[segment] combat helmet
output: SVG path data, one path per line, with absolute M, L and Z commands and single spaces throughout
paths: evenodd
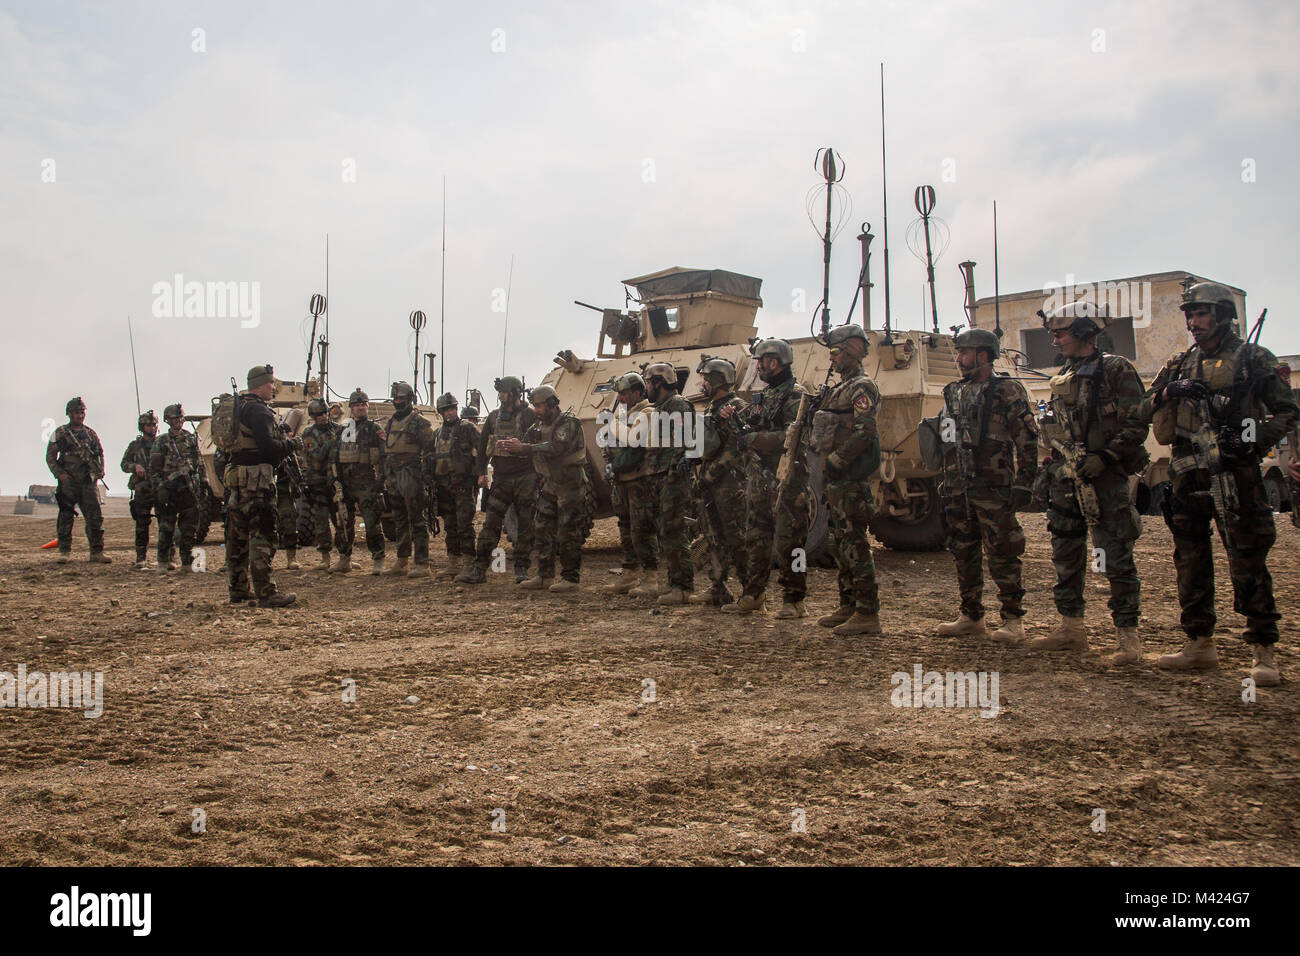
M 395 403 L 402 398 L 406 403 L 410 403 L 414 401 L 414 391 L 410 384 L 403 381 L 393 383 L 391 390 L 391 397 Z
M 86 406 L 81 397 L 77 396 L 69 400 L 65 406 L 65 414 L 70 414 L 75 411 L 85 411 Z
M 184 418 L 183 406 L 179 403 L 174 403 L 165 407 L 163 417 L 165 421 L 170 421 L 175 418 Z
M 448 392 L 438 397 L 435 404 L 436 409 L 440 414 L 449 408 L 454 408 L 458 407 L 458 401 L 452 393 Z
M 674 367 L 668 363 L 659 362 L 648 365 L 644 370 L 643 377 L 647 384 L 655 378 L 659 378 L 667 385 L 675 389 L 677 384 L 677 373 Z
M 990 350 L 994 359 L 1000 356 L 1000 340 L 994 332 L 986 329 L 968 328 L 958 333 L 953 340 L 953 346 L 957 349 L 966 348 Z
M 462 416 L 464 419 L 472 421 L 477 420 L 480 416 L 480 410 L 476 405 L 470 404 L 465 407 L 463 411 Z
M 1193 284 L 1184 292 L 1180 309 L 1186 313 L 1192 307 L 1200 305 L 1209 305 L 1214 309 L 1216 322 L 1223 326 L 1237 317 L 1235 302 L 1231 290 L 1219 283 L 1205 281 Z
M 726 359 L 707 356 L 703 356 L 696 371 L 703 376 L 712 388 L 719 387 L 710 376 L 720 375 L 723 383 L 730 385 L 734 385 L 736 377 L 736 369 L 734 364 Z
M 308 403 L 307 410 L 309 415 L 313 417 L 329 414 L 329 409 L 325 402 L 319 398 L 315 398 Z
M 142 429 L 147 426 L 157 426 L 159 420 L 152 409 L 151 409 L 138 416 L 138 427 Z
M 368 396 L 359 386 L 349 395 L 348 402 L 349 405 L 362 404 L 368 404 L 369 400 Z
M 862 356 L 866 356 L 870 346 L 870 341 L 865 332 L 860 326 L 851 323 L 832 328 L 826 334 L 823 340 L 824 345 L 829 349 L 845 348 L 846 343 L 852 341 L 861 342 Z
M 645 380 L 639 372 L 631 371 L 620 376 L 614 383 L 614 390 L 616 393 L 628 390 L 639 389 L 643 394 L 647 389 Z
M 512 376 L 504 376 L 494 380 L 494 389 L 498 392 L 511 392 L 517 395 L 522 394 L 524 388 L 523 383 L 518 377 Z
M 788 341 L 777 338 L 769 338 L 759 342 L 752 348 L 751 353 L 755 359 L 759 359 L 766 355 L 774 355 L 783 366 L 791 366 L 794 360 L 793 349 Z
M 1078 300 L 1058 307 L 1047 313 L 1040 312 L 1044 327 L 1051 331 L 1063 330 L 1080 339 L 1089 339 L 1095 336 L 1109 324 L 1109 316 L 1106 310 L 1087 300 Z
M 549 404 L 558 407 L 559 403 L 558 395 L 552 387 L 548 385 L 539 385 L 530 390 L 529 395 L 529 400 L 532 405 Z

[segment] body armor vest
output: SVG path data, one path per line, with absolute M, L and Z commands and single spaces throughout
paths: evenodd
M 487 453 L 488 458 L 518 458 L 519 456 L 509 454 L 503 451 L 498 451 L 496 446 L 499 439 L 512 438 L 523 440 L 524 430 L 522 423 L 522 408 L 507 419 L 498 414 L 493 424 L 493 430 L 488 442 Z
M 386 432 L 386 451 L 389 456 L 419 456 L 421 448 L 415 435 L 413 426 L 420 413 L 413 410 L 401 419 L 394 417 L 389 420 Z
M 583 464 L 586 456 L 584 449 L 580 448 L 565 453 L 558 458 L 544 453 L 534 453 L 533 464 L 538 473 L 545 478 L 551 478 L 554 472 L 566 467 Z M 545 443 L 553 441 L 554 434 L 559 425 L 566 420 L 571 421 L 580 429 L 581 425 L 574 416 L 567 412 L 556 416 L 553 422 L 548 425 L 539 420 L 532 426 L 538 433 L 538 443 Z

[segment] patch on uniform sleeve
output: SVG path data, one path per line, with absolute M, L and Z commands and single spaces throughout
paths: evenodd
M 870 395 L 864 392 L 855 399 L 854 404 L 855 409 L 862 411 L 868 411 L 872 407 L 872 403 Z

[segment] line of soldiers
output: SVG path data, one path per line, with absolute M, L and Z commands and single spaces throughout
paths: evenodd
M 1132 550 L 1141 530 L 1131 480 L 1149 461 L 1144 445 L 1150 425 L 1172 449 L 1173 492 L 1165 498 L 1187 646 L 1156 661 L 1172 671 L 1216 666 L 1211 519 L 1227 550 L 1236 611 L 1246 617 L 1256 683 L 1277 684 L 1278 615 L 1265 559 L 1276 535 L 1259 468 L 1260 456 L 1300 421 L 1300 412 L 1273 355 L 1235 334 L 1232 293 L 1218 284 L 1200 283 L 1187 290 L 1182 307 L 1195 345 L 1172 358 L 1147 390 L 1130 362 L 1097 348 L 1107 318 L 1088 301 L 1064 305 L 1043 318 L 1066 362 L 1051 382 L 1051 403 L 1039 421 L 1020 382 L 993 371 L 1000 339 L 988 330 L 968 329 L 954 339 L 962 378 L 944 388 L 944 454 L 940 492 L 948 546 L 955 558 L 960 597 L 959 618 L 938 628 L 939 634 L 981 636 L 1035 650 L 1087 650 L 1084 580 L 1089 567 L 1108 577 L 1118 665 L 1141 660 L 1140 584 Z M 698 369 L 709 389 L 700 458 L 692 459 L 681 423 L 694 413 L 670 364 L 653 364 L 616 380 L 620 420 L 668 422 L 657 442 L 611 442 L 604 447 L 625 572 L 604 590 L 671 604 L 709 604 L 739 616 L 761 612 L 774 563 L 783 597 L 778 619 L 805 617 L 806 543 L 813 506 L 810 461 L 821 470 L 840 605 L 817 622 L 843 636 L 880 634 L 878 590 L 868 530 L 876 509 L 870 483 L 883 458 L 876 420 L 881 393 L 861 368 L 870 342 L 862 328 L 845 324 L 824 337 L 838 381 L 813 397 L 793 378 L 793 347 L 780 338 L 762 341 L 751 350 L 764 387 L 748 405 L 733 393 L 737 372 L 730 361 L 705 356 Z M 351 421 L 332 424 L 323 401 L 310 405 L 314 425 L 292 442 L 274 435 L 271 368 L 253 368 L 239 426 L 248 439 L 226 464 L 230 598 L 281 607 L 294 597 L 277 595 L 269 574 L 276 524 L 274 465 L 300 451 L 308 465 L 303 506 L 327 569 L 332 522 L 339 571 L 349 571 L 354 515 L 361 512 L 375 574 L 384 571 L 383 512 L 393 515 L 398 559 L 387 574 L 429 575 L 429 513 L 445 523 L 449 578 L 481 584 L 496 560 L 506 514 L 515 509 L 514 577 L 522 589 L 575 590 L 593 513 L 582 427 L 548 385 L 532 389 L 526 405 L 519 378 L 497 380 L 499 404 L 480 433 L 458 417 L 454 395 L 438 398 L 443 425 L 435 430 L 415 409 L 409 384 L 393 385 L 394 415 L 383 425 L 368 418 L 368 397 L 359 389 L 350 396 Z M 1046 508 L 1057 582 L 1052 593 L 1061 620 L 1047 637 L 1026 641 L 1021 560 L 1026 541 L 1016 515 L 1036 502 Z M 70 424 L 57 431 L 46 456 L 60 481 L 60 561 L 70 548 L 71 504 L 93 498 L 98 441 L 69 402 Z M 149 469 L 179 502 L 189 447 L 154 441 Z M 990 634 L 984 623 L 983 558 L 1000 596 L 1001 626 Z M 93 560 L 102 560 L 102 527 L 83 502 Z M 486 519 L 475 544 L 471 523 L 478 488 L 487 488 Z M 706 547 L 693 556 L 686 528 L 694 513 Z M 708 590 L 695 592 L 695 562 L 707 554 Z M 733 570 L 743 592 L 734 600 L 726 584 Z M 178 535 L 186 562 L 186 522 Z

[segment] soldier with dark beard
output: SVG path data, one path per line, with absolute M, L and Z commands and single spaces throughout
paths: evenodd
M 433 435 L 433 474 L 436 487 L 438 513 L 441 518 L 448 559 L 445 575 L 452 577 L 467 569 L 473 561 L 475 546 L 473 523 L 477 487 L 475 469 L 478 439 L 478 433 L 474 426 L 458 417 L 458 402 L 454 395 L 446 393 L 438 398 L 435 406 L 444 421 Z
M 726 585 L 728 574 L 734 565 L 737 579 L 743 583 L 745 578 L 744 549 L 745 520 L 744 459 L 738 446 L 734 415 L 748 407 L 732 390 L 736 376 L 735 366 L 729 360 L 705 356 L 696 371 L 703 377 L 710 402 L 703 416 L 704 438 L 701 462 L 695 470 L 702 528 L 708 551 L 710 590 L 693 593 L 690 602 L 721 607 L 733 603 L 734 599 Z M 721 412 L 726 408 L 733 409 L 725 418 Z
M 332 453 L 332 459 L 342 485 L 347 509 L 345 539 L 339 555 L 351 555 L 355 538 L 355 517 L 359 513 L 364 524 L 366 545 L 372 559 L 371 575 L 382 574 L 386 555 L 382 521 L 383 510 L 380 501 L 382 491 L 381 470 L 386 442 L 382 426 L 368 417 L 369 399 L 365 392 L 358 388 L 349 395 L 350 419 L 344 421 Z
M 426 516 L 428 503 L 426 456 L 432 452 L 433 428 L 414 407 L 414 391 L 406 382 L 397 382 L 392 387 L 391 395 L 395 410 L 385 427 L 385 491 L 394 514 L 397 538 L 397 562 L 386 574 L 426 578 L 429 574 L 429 530 Z M 413 554 L 415 566 L 408 571 L 408 558 Z
M 166 406 L 163 417 L 169 429 L 154 442 L 150 457 L 149 472 L 157 502 L 158 518 L 157 559 L 160 571 L 190 570 L 192 563 L 192 550 L 198 523 L 199 495 L 197 491 L 198 474 L 201 466 L 196 435 L 183 429 L 184 413 L 180 403 Z M 171 557 L 179 549 L 180 565 Z
M 135 535 L 136 569 L 143 570 L 148 568 L 149 535 L 152 512 L 156 503 L 148 470 L 150 453 L 157 436 L 158 420 L 152 409 L 138 416 L 139 435 L 127 446 L 121 461 L 121 470 L 130 475 L 128 486 L 131 492 L 130 512 L 135 524 Z

